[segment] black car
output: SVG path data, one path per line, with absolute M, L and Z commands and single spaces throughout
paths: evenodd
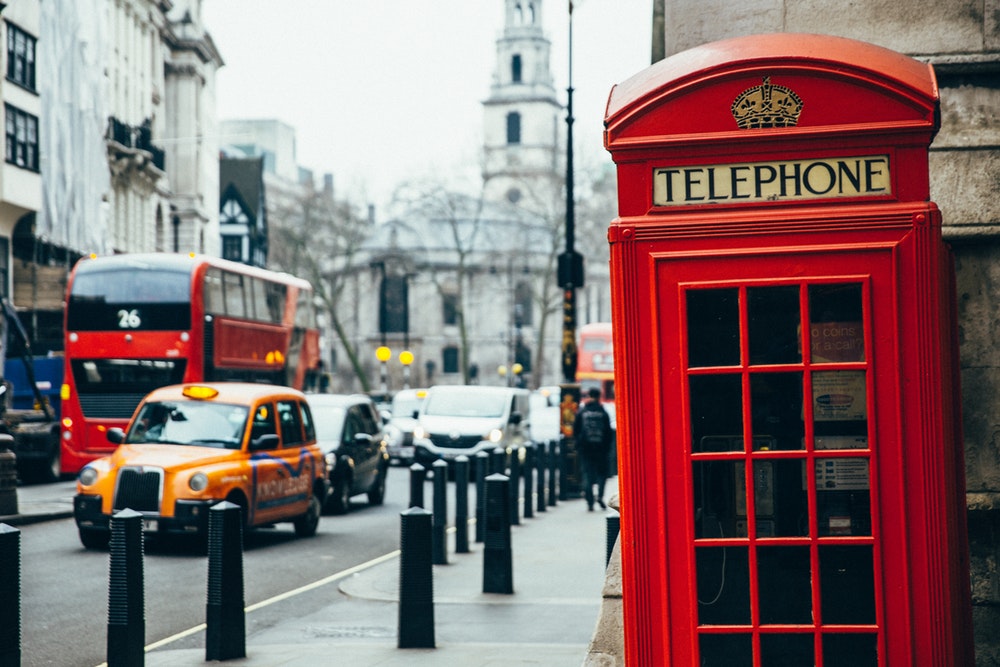
M 365 492 L 371 505 L 380 505 L 384 499 L 387 472 L 389 467 L 389 456 L 381 419 L 372 399 L 366 395 L 310 394 L 307 398 L 315 422 L 318 444 L 324 452 L 329 473 L 330 492 L 324 504 L 324 511 L 336 514 L 346 513 L 350 508 L 350 498 Z

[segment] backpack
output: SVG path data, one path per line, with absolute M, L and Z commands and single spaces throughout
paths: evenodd
M 586 409 L 582 411 L 581 420 L 581 430 L 582 442 L 592 448 L 596 448 L 602 445 L 605 441 L 605 414 L 602 407 L 600 410 Z

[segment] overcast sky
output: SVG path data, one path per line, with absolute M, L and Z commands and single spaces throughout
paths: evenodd
M 217 77 L 217 111 L 219 119 L 279 119 L 296 128 L 299 164 L 318 173 L 333 172 L 338 195 L 361 205 L 374 202 L 382 211 L 396 185 L 411 176 L 450 175 L 477 164 L 482 140 L 482 101 L 487 98 L 496 63 L 496 40 L 503 28 L 503 0 L 204 0 L 202 18 L 226 63 Z M 649 66 L 652 0 L 575 0 L 573 15 L 573 95 L 576 168 L 610 160 L 601 143 L 603 113 L 610 88 Z M 552 44 L 551 61 L 558 100 L 565 105 L 568 67 L 568 3 L 564 0 L 544 0 L 543 27 Z

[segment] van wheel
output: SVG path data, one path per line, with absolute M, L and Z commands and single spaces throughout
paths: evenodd
M 297 536 L 302 537 L 311 537 L 316 534 L 322 511 L 322 505 L 318 496 L 314 493 L 310 496 L 309 509 L 294 521 L 294 529 Z

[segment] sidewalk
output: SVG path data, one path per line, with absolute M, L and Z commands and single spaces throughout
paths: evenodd
M 362 667 L 396 667 L 428 665 L 482 666 L 535 665 L 550 667 L 579 667 L 584 663 L 599 615 L 604 583 L 607 520 L 604 511 L 587 512 L 582 498 L 552 505 L 511 527 L 513 595 L 482 594 L 483 544 L 475 542 L 474 523 L 469 526 L 470 553 L 454 553 L 454 531 L 449 534 L 448 564 L 433 566 L 435 649 L 397 649 L 399 560 L 397 556 L 282 602 L 278 621 L 256 625 L 253 611 L 246 612 L 246 658 L 224 661 L 231 665 L 261 667 L 304 667 L 319 664 L 338 664 Z M 19 487 L 19 518 L 0 517 L 2 523 L 16 524 L 71 512 L 72 484 Z M 205 664 L 204 629 L 184 640 L 158 646 L 146 654 L 146 666 L 175 667 Z M 474 503 L 474 488 L 470 486 L 470 503 Z M 610 479 L 608 489 L 616 488 Z

